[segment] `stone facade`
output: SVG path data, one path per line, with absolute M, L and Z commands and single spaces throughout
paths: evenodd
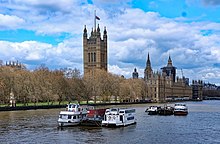
M 201 80 L 195 81 L 197 80 L 193 80 L 192 83 L 192 88 L 193 92 L 192 99 L 197 100 L 203 100 L 203 82 Z
M 104 29 L 103 38 L 101 38 L 101 35 L 99 25 L 98 25 L 97 29 L 92 30 L 89 39 L 88 36 L 86 27 L 85 25 L 83 36 L 83 52 L 84 70 L 84 74 L 90 72 L 91 72 L 97 69 L 103 69 L 107 71 L 107 35 L 106 26 Z
M 192 88 L 189 84 L 189 79 L 184 77 L 180 78 L 176 77 L 176 68 L 172 65 L 172 61 L 170 57 L 169 55 L 169 57 L 167 66 L 162 68 L 162 72 L 153 72 L 151 66 L 149 54 L 148 55 L 145 71 L 144 79 L 147 86 L 147 90 L 146 95 L 147 99 L 156 102 L 164 102 L 174 100 L 185 100 L 192 99 L 192 97 L 193 93 Z

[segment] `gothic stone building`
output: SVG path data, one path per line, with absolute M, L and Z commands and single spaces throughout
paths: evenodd
M 107 35 L 106 26 L 104 29 L 103 38 L 101 38 L 101 35 L 99 26 L 98 24 L 97 30 L 95 27 L 94 31 L 92 28 L 91 34 L 89 38 L 88 37 L 86 26 L 85 25 L 83 36 L 83 52 L 84 70 L 84 74 L 91 72 L 97 69 L 102 69 L 106 71 L 107 71 Z
M 172 64 L 172 61 L 169 55 L 168 62 L 168 63 L 166 67 L 161 68 L 162 70 L 162 72 L 153 72 L 152 67 L 151 69 L 151 64 L 150 60 L 149 53 L 148 54 L 145 71 L 144 74 L 144 79 L 146 83 L 147 87 L 147 93 L 146 91 L 147 99 L 151 100 L 155 102 L 163 102 L 167 101 L 172 100 L 184 99 L 182 100 L 192 99 L 192 88 L 189 84 L 189 79 L 184 77 L 180 78 L 176 77 L 176 66 L 175 68 Z

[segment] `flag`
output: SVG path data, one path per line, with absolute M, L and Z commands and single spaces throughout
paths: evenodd
M 94 17 L 98 20 L 99 20 L 101 19 L 97 16 Z

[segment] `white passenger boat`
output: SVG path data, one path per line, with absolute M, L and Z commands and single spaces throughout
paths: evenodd
M 174 107 L 174 115 L 187 115 L 188 113 L 188 109 L 186 105 L 187 104 L 180 103 L 176 103 Z
M 87 108 L 85 107 L 83 107 L 78 104 L 67 104 L 66 111 L 61 111 L 59 115 L 58 124 L 58 125 L 62 127 L 63 126 L 72 126 L 80 124 L 81 121 L 82 123 L 82 121 L 87 119 Z
M 158 110 L 162 108 L 161 107 L 155 106 L 149 106 L 146 110 L 145 112 L 148 112 L 148 115 L 157 115 L 158 114 Z
M 137 123 L 136 122 L 135 113 L 135 109 L 131 108 L 109 108 L 111 109 L 106 109 L 104 117 L 104 120 L 102 120 L 102 126 L 113 127 L 121 126 L 125 126 L 133 124 Z

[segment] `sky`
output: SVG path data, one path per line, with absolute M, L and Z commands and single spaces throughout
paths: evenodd
M 36 68 L 43 64 L 51 69 L 70 68 L 78 68 L 83 75 L 83 58 L 82 35 L 85 24 L 89 35 L 94 25 L 94 10 L 100 19 L 97 23 L 100 27 L 102 34 L 105 26 L 106 26 L 108 37 L 108 71 L 115 74 L 123 75 L 127 78 L 132 77 L 132 72 L 136 67 L 140 77 L 144 77 L 144 71 L 146 64 L 147 55 L 149 52 L 152 68 L 155 72 L 161 70 L 160 68 L 166 66 L 170 54 L 174 66 L 177 67 L 177 75 L 180 77 L 184 76 L 190 78 L 190 80 L 202 80 L 207 83 L 213 83 L 220 86 L 220 0 L 61 0 L 57 1 L 53 0 L 0 0 L 0 58 L 4 63 L 7 61 L 18 61 L 24 64 L 27 68 L 31 70 Z

